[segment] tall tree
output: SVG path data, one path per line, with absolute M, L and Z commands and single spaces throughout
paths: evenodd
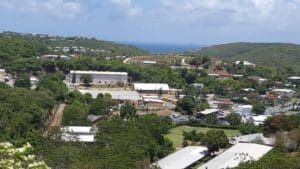
M 228 146 L 228 139 L 224 131 L 222 130 L 209 130 L 203 137 L 201 142 L 208 147 L 208 151 L 211 153 L 213 153 L 217 151 L 219 151 L 220 148 L 224 148 Z
M 126 102 L 125 104 L 121 106 L 120 113 L 121 118 L 124 119 L 132 119 L 136 117 L 137 116 L 136 111 L 137 113 L 137 109 L 129 102 Z

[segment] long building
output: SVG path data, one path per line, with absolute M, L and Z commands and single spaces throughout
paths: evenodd
M 206 147 L 198 146 L 189 146 L 175 152 L 164 158 L 158 161 L 153 165 L 155 165 L 162 169 L 185 169 L 191 166 L 198 161 L 205 157 L 207 154 L 208 149 Z
M 237 167 L 240 163 L 250 161 L 254 161 L 258 160 L 270 151 L 274 147 L 257 144 L 251 143 L 238 143 L 216 157 L 204 164 L 199 168 L 197 169 L 224 169 Z
M 75 84 L 79 84 L 83 82 L 81 82 L 81 78 L 83 75 L 87 75 L 91 76 L 92 81 L 91 84 L 96 85 L 123 85 L 128 83 L 128 73 L 126 72 L 111 72 L 93 71 L 81 71 L 74 70 L 70 71 L 70 78 L 71 82 Z

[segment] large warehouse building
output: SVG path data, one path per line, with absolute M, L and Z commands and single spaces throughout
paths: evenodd
M 128 73 L 126 72 L 110 72 L 92 71 L 79 71 L 74 70 L 70 71 L 70 79 L 72 83 L 77 84 L 81 83 L 81 78 L 83 75 L 87 75 L 91 76 L 92 81 L 91 84 L 96 85 L 123 85 L 128 83 Z

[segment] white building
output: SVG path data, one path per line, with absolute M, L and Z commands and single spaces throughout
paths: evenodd
M 241 64 L 241 63 L 245 66 L 251 66 L 255 67 L 257 65 L 248 61 L 236 61 L 235 64 Z
M 273 90 L 272 91 L 272 92 L 277 94 L 281 97 L 293 97 L 295 93 L 295 91 L 290 89 L 275 89 Z
M 98 98 L 96 97 L 100 94 L 110 94 L 112 98 L 112 100 L 117 101 L 118 104 L 121 104 L 127 101 L 128 101 L 137 105 L 138 105 L 141 100 L 142 102 L 142 97 L 135 91 L 119 91 L 95 90 L 79 90 L 79 92 L 83 94 L 87 94 L 88 93 L 92 95 L 92 98 Z
M 205 147 L 199 146 L 189 146 L 173 153 L 162 159 L 158 161 L 154 164 L 162 169 L 184 169 L 192 165 L 203 158 L 207 155 L 207 150 L 209 150 Z
M 60 128 L 61 133 L 61 137 L 60 137 L 62 141 L 69 142 L 95 142 L 95 136 L 97 131 L 96 129 L 92 127 L 80 126 L 66 126 L 68 127 L 64 127 Z
M 84 75 L 90 75 L 92 79 L 92 80 L 91 84 L 96 85 L 123 85 L 128 83 L 128 73 L 126 72 L 110 72 L 92 71 L 80 71 L 72 70 L 70 73 L 70 79 L 72 83 L 79 84 L 81 83 L 81 77 Z
M 256 143 L 266 145 L 274 145 L 275 141 L 275 139 L 274 138 L 270 138 L 266 137 L 261 133 L 256 133 L 254 134 L 244 135 L 236 137 L 234 139 L 231 143 L 231 144 L 246 143 Z
M 258 160 L 270 151 L 274 147 L 257 144 L 251 143 L 238 143 L 227 150 L 221 154 L 204 164 L 199 168 L 197 169 L 224 169 L 237 167 L 240 163 L 250 161 L 256 161 Z
M 250 116 L 252 115 L 252 111 L 253 107 L 252 105 L 237 105 L 233 106 L 233 111 L 236 113 L 240 114 L 240 115 L 245 117 Z
M 253 116 L 249 117 L 248 121 L 254 124 L 255 125 L 259 125 L 263 124 L 265 120 L 269 117 L 271 116 L 269 115 L 260 115 L 256 116 Z
M 152 83 L 134 83 L 134 90 L 136 91 L 143 92 L 141 93 L 146 92 L 158 92 L 160 91 L 165 92 L 169 92 L 170 90 L 170 89 L 168 84 Z

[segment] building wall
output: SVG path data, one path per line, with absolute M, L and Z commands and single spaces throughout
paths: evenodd
M 98 74 L 91 74 L 92 80 L 92 84 L 95 85 L 105 85 L 112 84 L 114 85 L 119 83 L 122 84 L 127 84 L 128 82 L 128 76 L 126 75 L 116 75 Z M 76 73 L 75 75 L 75 83 L 81 83 L 81 78 L 82 74 L 80 74 Z M 73 74 L 71 74 L 71 78 L 73 78 L 74 76 Z

